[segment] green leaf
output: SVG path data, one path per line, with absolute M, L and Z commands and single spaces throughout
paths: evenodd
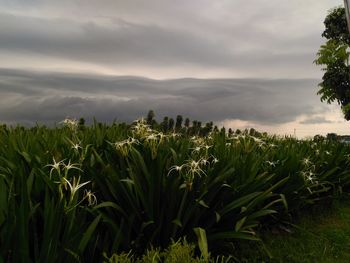
M 235 226 L 235 231 L 238 232 L 241 228 L 245 222 L 247 218 L 248 217 L 244 217 L 238 221 Z
M 199 227 L 195 228 L 194 227 L 194 231 L 197 236 L 199 249 L 200 249 L 202 257 L 206 260 L 204 261 L 208 261 L 209 258 L 208 245 L 206 234 L 206 231 L 203 229 Z
M 102 215 L 100 215 L 96 217 L 90 225 L 84 234 L 79 244 L 78 249 L 79 252 L 82 253 L 84 252 L 86 247 L 92 236 L 92 235 L 96 228 L 100 220 L 101 216 Z
M 205 200 L 201 200 L 197 202 L 202 206 L 206 208 L 210 208 L 209 207 L 204 201 Z
M 180 219 L 175 219 L 171 221 L 172 223 L 180 227 L 182 227 L 182 223 L 181 223 Z
M 213 234 L 208 237 L 209 240 L 213 241 L 218 240 L 222 240 L 226 239 L 230 240 L 235 239 L 249 240 L 254 241 L 260 241 L 260 239 L 252 234 L 253 233 L 236 232 L 232 231 L 228 231 L 226 232 L 220 232 Z
M 220 221 L 221 217 L 219 213 L 215 211 L 216 220 L 216 224 L 217 223 Z

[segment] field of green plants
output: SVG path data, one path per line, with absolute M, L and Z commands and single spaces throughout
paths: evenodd
M 39 126 L 31 128 L 16 127 L 10 128 L 2 126 L 0 132 L 0 262 L 93 262 L 112 261 L 117 253 L 130 252 L 134 255 L 142 255 L 147 248 L 166 248 L 178 240 L 184 239 L 198 246 L 197 251 L 205 261 L 209 252 L 213 255 L 222 255 L 231 251 L 243 240 L 259 241 L 259 229 L 286 224 L 301 211 L 320 205 L 330 203 L 333 198 L 350 191 L 350 147 L 345 144 L 320 138 L 316 140 L 299 140 L 289 137 L 278 137 L 245 132 L 228 134 L 221 131 L 212 131 L 207 136 L 191 135 L 183 131 L 164 133 L 153 129 L 142 120 L 136 122 L 131 126 L 119 124 L 107 125 L 95 123 L 91 126 L 79 126 L 75 120 L 65 120 L 63 127 L 49 128 Z

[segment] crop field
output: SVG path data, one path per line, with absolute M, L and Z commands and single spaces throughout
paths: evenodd
M 316 140 L 300 140 L 290 137 L 280 137 L 251 132 L 232 133 L 228 134 L 222 131 L 210 132 L 207 136 L 187 135 L 186 130 L 165 132 L 153 129 L 142 119 L 130 126 L 122 124 L 107 125 L 95 123 L 91 126 L 79 126 L 75 120 L 65 120 L 64 125 L 54 128 L 38 127 L 0 127 L 0 262 L 99 262 L 110 259 L 114 253 L 131 252 L 139 256 L 147 249 L 154 247 L 166 248 L 175 241 L 183 239 L 198 245 L 198 250 L 204 260 L 208 258 L 208 254 L 223 254 L 243 240 L 262 242 L 259 237 L 259 229 L 288 223 L 301 211 L 331 202 L 334 198 L 350 191 L 350 147 L 345 144 L 320 138 Z

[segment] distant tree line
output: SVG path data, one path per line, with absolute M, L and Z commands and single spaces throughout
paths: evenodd
M 152 129 L 159 130 L 165 133 L 172 132 L 186 133 L 189 135 L 197 135 L 204 136 L 208 135 L 211 131 L 219 131 L 217 126 L 214 126 L 212 121 L 208 122 L 203 125 L 201 121 L 195 120 L 191 122 L 189 118 L 185 118 L 181 115 L 177 115 L 175 119 L 171 117 L 165 116 L 159 124 L 155 119 L 155 114 L 153 110 L 150 110 L 147 115 L 146 120 L 147 123 Z
M 174 132 L 186 134 L 192 136 L 196 135 L 201 136 L 206 136 L 213 132 L 220 132 L 224 134 L 226 133 L 226 128 L 221 126 L 220 130 L 216 124 L 215 126 L 212 120 L 203 124 L 201 121 L 195 120 L 191 122 L 189 118 L 185 118 L 181 115 L 177 115 L 175 119 L 171 118 L 172 117 L 165 116 L 162 121 L 158 123 L 155 118 L 155 114 L 153 110 L 149 110 L 146 119 L 147 124 L 153 129 L 161 131 L 165 133 Z M 248 130 L 248 129 L 242 131 L 238 129 L 235 131 L 230 127 L 227 132 L 229 136 L 235 134 L 233 133 L 240 134 L 248 134 L 252 136 L 259 137 L 267 134 L 265 133 L 261 133 L 252 128 Z

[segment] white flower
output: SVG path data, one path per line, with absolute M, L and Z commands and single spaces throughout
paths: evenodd
M 78 167 L 76 166 L 80 164 L 76 163 L 71 163 L 70 159 L 67 165 L 63 163 L 63 166 L 66 171 L 69 171 L 71 169 L 75 169 L 81 171 L 83 171 Z
M 92 190 L 86 190 L 85 188 L 84 193 L 84 199 L 86 198 L 88 202 L 88 205 L 91 206 L 96 205 L 97 203 L 97 199 L 95 195 L 90 191 Z
M 215 164 L 219 162 L 219 161 L 215 156 L 212 162 L 213 163 Z
M 187 165 L 185 164 L 184 164 L 180 166 L 176 165 L 175 165 L 171 167 L 170 167 L 169 171 L 167 175 L 168 175 L 173 171 L 181 172 L 180 171 Z
M 277 166 L 276 165 L 276 163 L 271 161 L 266 161 L 267 164 L 273 167 Z
M 66 118 L 66 119 L 61 122 L 62 123 L 67 127 L 72 130 L 76 130 L 78 127 L 78 121 L 75 119 Z
M 71 195 L 70 194 L 71 201 L 74 197 L 74 196 L 79 189 L 85 185 L 91 182 L 89 181 L 79 184 L 80 180 L 80 178 L 79 176 L 77 180 L 76 179 L 74 176 L 72 184 L 65 178 L 62 179 L 68 184 Z
M 194 150 L 191 152 L 200 152 L 201 148 L 200 146 L 196 146 L 198 147 L 192 148 Z
M 205 165 L 209 164 L 209 161 L 208 160 L 203 158 L 203 159 L 200 160 L 200 164 Z
M 214 146 L 210 145 L 206 145 L 203 147 L 207 150 L 212 147 Z
M 82 148 L 78 143 L 74 144 L 73 143 L 72 148 L 77 151 Z
M 64 160 L 62 160 L 58 162 L 57 163 L 54 157 L 53 158 L 53 164 L 49 164 L 44 167 L 52 167 L 50 171 L 50 178 L 51 180 L 52 173 L 54 170 L 58 171 L 59 174 L 60 172 L 60 166 L 64 166 Z
M 312 163 L 309 158 L 304 158 L 302 161 L 302 162 L 304 165 L 308 165 Z
M 157 140 L 158 140 L 158 139 L 157 135 L 152 133 L 153 134 L 151 134 L 146 137 L 146 141 Z

